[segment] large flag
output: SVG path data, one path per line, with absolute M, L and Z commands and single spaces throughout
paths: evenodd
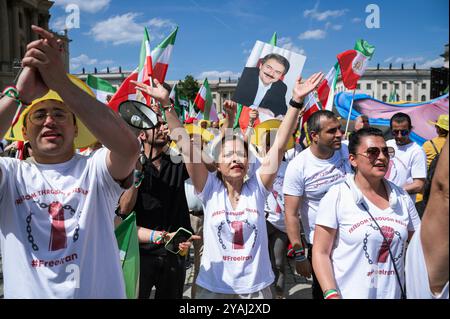
M 357 40 L 354 50 L 348 50 L 344 52 L 339 54 L 337 57 L 341 70 L 343 83 L 346 88 L 352 90 L 356 89 L 357 81 L 361 78 L 364 73 L 369 61 L 373 55 L 375 48 L 366 41 L 362 40 Z
M 304 113 L 302 117 L 302 126 L 307 122 L 309 118 L 313 113 L 323 109 L 322 104 L 320 101 L 318 94 L 315 90 L 306 96 L 304 102 L 304 109 L 305 107 Z
M 120 256 L 126 291 L 127 299 L 135 299 L 138 297 L 140 268 L 139 245 L 137 233 L 136 218 L 135 212 L 133 212 L 116 228 L 115 233 L 119 249 Z
M 355 95 L 351 114 L 351 120 L 362 114 L 367 115 L 371 125 L 384 127 L 389 131 L 390 120 L 395 113 L 400 112 L 408 114 L 414 124 L 410 137 L 415 142 L 421 145 L 427 140 L 434 138 L 437 134 L 434 126 L 427 123 L 427 120 L 436 121 L 440 114 L 449 114 L 449 95 L 447 94 L 433 100 L 419 103 L 393 104 L 388 103 L 377 100 L 366 94 L 357 94 Z M 349 92 L 343 92 L 336 94 L 335 105 L 337 110 L 342 117 L 348 118 L 352 96 Z
M 150 47 L 150 40 L 147 29 L 144 27 L 144 35 L 141 46 L 139 65 L 124 81 L 121 85 L 108 104 L 114 111 L 118 111 L 118 108 L 121 102 L 128 100 L 136 100 L 136 90 L 135 86 L 130 81 L 142 82 L 148 85 L 151 85 L 151 79 L 153 75 L 152 60 L 151 52 Z M 147 104 L 149 105 L 151 97 L 147 95 L 145 98 Z
M 94 93 L 96 96 L 97 100 L 101 101 L 101 102 L 106 104 L 107 102 L 107 97 L 109 96 L 113 96 L 114 94 L 117 90 L 112 84 L 105 80 L 94 76 L 90 74 L 88 74 L 86 81 L 86 83 Z
M 167 72 L 169 64 L 170 59 L 172 54 L 177 33 L 179 27 L 175 27 L 177 28 L 155 48 L 151 53 L 153 64 L 153 71 L 154 76 L 160 83 L 164 82 Z
M 210 113 L 212 104 L 212 96 L 211 92 L 207 78 L 206 77 L 194 101 L 194 103 L 197 107 L 203 114 L 203 119 L 208 120 L 209 120 Z

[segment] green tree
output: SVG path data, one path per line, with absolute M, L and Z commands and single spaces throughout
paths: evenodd
M 185 81 L 179 81 L 178 84 L 178 88 L 180 95 L 181 96 L 186 97 L 186 98 L 191 101 L 195 101 L 194 100 L 200 88 L 199 84 L 197 82 L 193 77 L 192 75 L 187 75 L 184 80 Z

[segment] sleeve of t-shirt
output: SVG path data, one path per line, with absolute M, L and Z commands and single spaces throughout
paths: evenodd
M 411 166 L 411 174 L 412 178 L 426 178 L 427 174 L 426 156 L 425 152 L 421 149 L 417 149 L 417 150 L 414 157 L 413 155 Z
M 205 205 L 207 200 L 212 197 L 211 196 L 211 195 L 214 191 L 216 183 L 220 182 L 220 181 L 217 177 L 215 172 L 211 173 L 212 172 L 208 172 L 208 177 L 203 189 L 200 193 L 194 188 L 194 192 L 200 200 L 201 201 L 203 205 Z
M 333 185 L 321 200 L 318 208 L 316 220 L 316 225 L 320 225 L 331 228 L 337 229 L 339 224 L 338 217 L 339 210 L 341 199 L 341 184 L 336 184 L 338 185 Z
M 254 175 L 256 178 L 258 189 L 260 194 L 259 195 L 265 198 L 266 198 L 271 191 L 272 190 L 268 190 L 264 185 L 261 179 L 260 173 L 260 169 L 262 168 L 258 168 L 255 173 Z
M 7 181 L 7 176 L 12 175 L 14 170 L 15 164 L 16 166 L 18 162 L 19 161 L 14 159 L 6 157 L 0 157 L 0 169 L 1 173 L 0 182 L 0 201 L 3 199 L 6 187 Z
M 297 196 L 304 196 L 304 187 L 303 168 L 299 163 L 298 157 L 296 157 L 291 161 L 290 161 L 287 167 L 284 180 L 283 189 L 283 193 L 288 195 Z
M 119 183 L 114 180 L 109 171 L 107 167 L 106 160 L 108 149 L 102 148 L 94 152 L 91 159 L 88 159 L 93 163 L 97 178 L 98 186 L 106 192 L 110 198 L 114 198 L 120 195 L 124 190 L 119 184 Z
M 407 204 L 407 208 L 409 217 L 408 226 L 408 231 L 417 231 L 421 223 L 417 210 L 410 196 L 406 192 L 402 195 L 405 199 Z

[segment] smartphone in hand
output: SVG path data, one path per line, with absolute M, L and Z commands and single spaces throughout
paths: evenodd
M 165 244 L 165 248 L 169 251 L 175 254 L 178 254 L 180 250 L 179 248 L 179 244 L 183 242 L 185 242 L 192 236 L 191 232 L 181 227 L 180 227 L 171 239 Z

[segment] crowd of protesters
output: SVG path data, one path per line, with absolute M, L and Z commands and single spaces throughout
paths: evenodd
M 339 119 L 332 111 L 316 111 L 307 120 L 307 144 L 299 140 L 297 127 L 304 112 L 303 99 L 318 87 L 323 78 L 321 71 L 296 82 L 284 116 L 253 126 L 263 108 L 252 110 L 246 130 L 233 129 L 237 112 L 236 102 L 226 101 L 223 106 L 225 116 L 221 122 L 200 121 L 189 124 L 180 122 L 169 96 L 170 88 L 154 80 L 154 86 L 133 82 L 137 89 L 152 98 L 153 127 L 146 129 L 133 128 L 118 114 L 97 100 L 82 81 L 66 74 L 60 55 L 60 40 L 44 29 L 33 26 L 31 30 L 41 38 L 30 43 L 22 61 L 23 69 L 15 86 L 5 88 L 0 96 L 0 135 L 10 142 L 1 142 L 0 173 L 0 236 L 5 298 L 126 298 L 125 287 L 114 229 L 121 219 L 135 210 L 140 254 L 139 298 L 149 298 L 155 288 L 155 298 L 172 299 L 182 298 L 186 276 L 186 257 L 193 242 L 195 254 L 195 281 L 191 297 L 203 299 L 245 299 L 284 298 L 286 255 L 294 257 L 297 273 L 313 279 L 312 298 L 317 299 L 361 298 L 365 299 L 448 298 L 448 230 L 448 115 L 444 114 L 434 122 L 438 136 L 421 147 L 409 138 L 415 124 L 406 113 L 397 113 L 391 118 L 390 129 L 393 139 L 386 141 L 382 130 L 371 128 L 367 116 L 358 118 L 354 130 L 346 139 Z M 178 254 L 170 252 L 164 247 L 180 227 L 192 232 L 192 236 L 179 244 Z M 421 193 L 429 202 L 422 206 L 423 216 L 417 212 L 416 195 Z M 432 177 L 428 172 L 435 156 L 439 158 Z

